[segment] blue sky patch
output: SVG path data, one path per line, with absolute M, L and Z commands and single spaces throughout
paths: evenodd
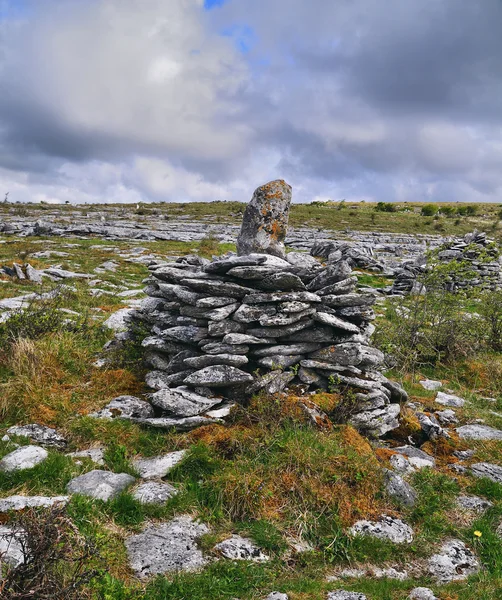
M 217 7 L 221 6 L 227 1 L 225 0 L 204 0 L 204 7 L 206 10 L 210 10 Z
M 232 38 L 235 46 L 240 53 L 246 54 L 250 51 L 257 41 L 257 36 L 253 29 L 247 25 L 234 25 L 229 27 L 228 27 L 221 31 L 221 35 Z

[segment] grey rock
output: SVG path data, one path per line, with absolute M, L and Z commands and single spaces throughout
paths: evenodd
M 408 597 L 408 600 L 438 600 L 438 599 L 430 588 L 418 587 L 413 589 Z
M 438 392 L 434 402 L 447 406 L 456 407 L 463 407 L 465 403 L 465 400 L 455 395 L 442 392 Z
M 220 259 L 218 258 L 205 267 L 204 271 L 208 273 L 219 274 L 224 274 L 235 268 L 246 267 L 252 267 L 262 265 L 266 262 L 266 255 L 262 254 L 249 254 L 251 255 L 236 256 L 232 256 Z
M 310 271 L 320 270 L 322 266 L 319 261 L 315 258 L 306 253 L 300 252 L 289 252 L 286 256 L 287 262 L 296 267 Z
M 289 356 L 281 355 L 271 356 L 262 358 L 257 361 L 258 365 L 273 370 L 281 369 L 285 369 L 298 363 L 302 360 L 303 356 L 301 355 L 293 355 Z
M 291 186 L 282 180 L 277 180 L 268 183 L 256 189 L 250 202 L 247 206 L 243 218 L 242 227 L 237 240 L 237 254 L 241 256 L 253 253 L 261 253 L 270 254 L 282 258 L 286 257 L 284 242 L 286 236 L 292 193 Z
M 358 521 L 351 527 L 349 531 L 351 535 L 366 535 L 382 539 L 386 539 L 396 544 L 407 543 L 412 543 L 414 535 L 411 527 L 399 519 L 388 516 L 382 516 L 379 521 L 375 522 L 364 520 Z
M 407 475 L 415 472 L 416 468 L 410 463 L 408 459 L 403 456 L 399 454 L 395 454 L 390 457 L 389 461 L 391 465 L 395 472 L 401 475 Z
M 152 479 L 165 477 L 169 471 L 173 469 L 176 465 L 182 461 L 186 454 L 185 450 L 171 452 L 167 454 L 150 458 L 138 458 L 132 461 L 132 464 L 134 468 L 139 474 L 142 479 Z
M 309 303 L 301 302 L 283 302 L 278 305 L 278 308 L 281 313 L 291 314 L 300 313 L 305 311 L 309 309 L 311 305 Z
M 443 545 L 438 554 L 433 555 L 429 560 L 428 565 L 429 574 L 436 579 L 438 583 L 445 584 L 452 581 L 463 580 L 469 576 L 478 572 L 480 568 L 480 563 L 472 551 L 460 540 L 451 540 Z
M 359 306 L 372 306 L 375 302 L 375 295 L 371 294 L 347 294 L 343 295 L 324 295 L 322 299 L 322 303 L 334 308 L 339 308 Z
M 32 468 L 47 459 L 48 455 L 46 450 L 37 446 L 28 445 L 20 447 L 3 457 L 0 461 L 0 471 L 8 473 Z
M 482 424 L 469 424 L 457 428 L 456 431 L 461 439 L 480 440 L 502 440 L 502 431 Z
M 224 344 L 237 345 L 252 345 L 256 344 L 273 343 L 269 340 L 264 340 L 248 334 L 234 333 L 230 333 L 224 336 L 222 341 Z
M 259 391 L 264 391 L 269 395 L 273 395 L 283 391 L 294 378 L 294 374 L 290 372 L 272 371 L 256 379 L 251 385 L 246 388 L 246 395 L 251 395 L 256 393 Z
M 370 436 L 379 437 L 399 427 L 398 417 L 400 412 L 400 404 L 389 404 L 384 406 L 370 410 L 358 412 L 350 418 L 350 423 L 355 427 Z
M 217 544 L 214 548 L 216 551 L 224 557 L 233 560 L 246 560 L 254 562 L 261 562 L 268 561 L 269 557 L 263 553 L 261 549 L 259 548 L 250 540 L 234 534 L 233 536 Z
M 204 368 L 192 374 L 185 379 L 185 384 L 195 386 L 220 387 L 232 386 L 252 382 L 253 378 L 250 374 L 231 366 L 223 365 L 217 365 Z
M 167 368 L 163 369 L 164 368 L 158 369 L 164 371 L 168 375 L 177 373 L 181 371 L 186 370 L 187 366 L 184 364 L 185 359 L 193 357 L 199 356 L 199 352 L 192 350 L 185 350 L 175 354 L 168 362 Z
M 16 529 L 6 526 L 0 524 L 0 559 L 11 568 L 15 568 L 24 563 L 26 558 L 24 549 L 25 545 L 25 532 L 20 529 Z
M 103 326 L 114 331 L 124 331 L 128 329 L 131 316 L 132 316 L 135 311 L 135 308 L 122 308 L 113 313 L 108 319 L 103 322 Z
M 259 306 L 244 304 L 242 304 L 233 315 L 232 319 L 242 324 L 247 324 L 261 319 L 268 316 L 274 316 L 277 312 L 277 308 L 274 306 Z
M 216 308 L 227 306 L 235 303 L 235 298 L 219 297 L 213 296 L 215 297 L 206 297 L 199 299 L 196 303 L 196 307 L 201 308 L 207 308 L 211 309 Z
M 304 342 L 303 343 L 283 345 L 275 345 L 257 350 L 254 351 L 254 356 L 261 357 L 280 355 L 288 356 L 292 355 L 305 354 L 320 349 L 320 344 Z
M 456 498 L 457 503 L 461 508 L 479 513 L 481 513 L 485 511 L 494 505 L 491 502 L 485 499 L 475 496 L 461 495 Z
M 65 438 L 54 429 L 38 424 L 28 424 L 26 425 L 10 427 L 7 431 L 7 435 L 13 435 L 27 437 L 33 441 L 43 446 L 52 446 L 60 448 L 64 447 L 67 443 Z
M 152 371 L 147 373 L 145 377 L 145 383 L 151 388 L 157 390 L 162 390 L 170 387 L 171 386 L 180 386 L 188 376 L 195 371 L 192 369 L 187 369 L 168 375 L 161 371 Z
M 471 449 L 466 449 L 468 450 L 455 451 L 453 452 L 454 456 L 460 459 L 461 460 L 468 460 L 472 458 L 475 454 L 475 450 Z
M 272 592 L 267 596 L 265 600 L 289 600 L 289 599 L 288 595 L 280 592 Z
M 197 544 L 197 540 L 203 535 L 209 533 L 208 526 L 194 521 L 189 515 L 182 515 L 167 523 L 160 523 L 147 526 L 141 533 L 129 537 L 125 542 L 131 567 L 138 577 L 142 578 L 165 573 L 183 571 L 196 571 L 205 566 L 207 562 Z
M 198 292 L 216 296 L 227 296 L 240 299 L 254 291 L 252 289 L 234 283 L 224 282 L 216 280 L 209 280 L 188 278 L 182 280 L 181 283 L 193 289 Z
M 211 321 L 208 325 L 208 330 L 209 336 L 223 336 L 229 333 L 241 333 L 245 332 L 245 324 L 237 322 L 233 320 L 222 320 L 224 321 L 215 322 Z M 235 319 L 235 313 L 233 317 Z
M 221 402 L 221 398 L 209 398 L 196 393 L 183 386 L 176 388 L 165 388 L 151 395 L 151 401 L 153 405 L 168 413 L 169 416 L 178 418 L 195 416 L 205 412 Z
M 208 329 L 194 326 L 177 326 L 164 330 L 162 335 L 167 338 L 185 343 L 190 343 L 199 341 L 206 338 L 208 335 Z
M 50 507 L 56 504 L 65 504 L 69 501 L 69 496 L 57 496 L 53 497 L 37 496 L 30 496 L 15 495 L 0 499 L 0 513 L 23 510 L 27 508 Z
M 159 429 L 168 430 L 174 430 L 180 432 L 190 431 L 199 427 L 222 422 L 219 418 L 211 418 L 204 416 L 192 416 L 194 417 L 176 418 L 164 418 L 162 417 L 158 418 L 136 419 L 138 423 Z
M 235 303 L 212 309 L 188 306 L 183 306 L 180 310 L 181 315 L 202 319 L 207 319 L 215 321 L 221 321 L 226 319 L 235 312 L 239 305 Z
M 104 450 L 101 448 L 93 448 L 89 449 L 75 452 L 73 452 L 66 455 L 76 459 L 85 458 L 89 459 L 96 464 L 101 465 L 105 465 L 104 456 Z
M 442 411 L 437 411 L 435 414 L 437 418 L 442 425 L 450 425 L 456 423 L 458 420 L 454 411 L 450 409 L 446 409 Z
M 415 490 L 399 475 L 387 469 L 384 472 L 384 482 L 387 493 L 404 506 L 411 507 L 415 504 L 417 497 Z
M 321 298 L 319 295 L 309 292 L 302 291 L 296 292 L 286 292 L 264 293 L 255 293 L 252 289 L 250 293 L 243 298 L 242 303 L 252 305 L 279 302 L 294 302 L 317 303 L 321 302 Z
M 417 416 L 422 430 L 427 437 L 432 440 L 435 440 L 439 438 L 449 438 L 450 436 L 446 430 L 440 425 L 436 418 L 432 415 L 427 415 L 424 413 L 418 413 Z
M 334 315 L 321 312 L 316 312 L 313 318 L 316 321 L 344 331 L 347 331 L 353 333 L 359 333 L 360 329 L 355 325 L 339 318 Z
M 305 318 L 315 314 L 315 310 L 308 308 L 300 312 L 286 313 L 287 314 L 281 313 L 274 315 L 261 317 L 259 320 L 261 326 L 266 327 L 282 327 L 291 325 Z M 304 303 L 283 303 L 286 304 L 300 304 L 305 305 Z
M 228 365 L 236 367 L 242 366 L 248 363 L 248 357 L 241 355 L 221 354 L 219 355 L 210 355 L 188 358 L 184 361 L 185 366 L 194 369 L 200 369 L 207 366 L 218 365 Z M 230 343 L 232 342 L 227 342 L 224 338 L 224 343 Z M 239 334 L 228 334 L 231 335 L 241 335 Z
M 108 471 L 98 470 L 94 470 L 77 477 L 71 480 L 67 486 L 67 491 L 71 494 L 79 494 L 100 500 L 107 501 L 115 497 L 134 483 L 135 478 L 125 473 L 117 474 Z
M 259 287 L 264 290 L 276 291 L 300 291 L 306 289 L 304 284 L 298 276 L 292 273 L 282 272 L 270 274 L 262 280 Z
M 274 327 L 270 326 L 258 328 L 250 328 L 247 333 L 260 338 L 279 338 L 290 335 L 310 327 L 315 323 L 311 318 L 302 318 L 302 319 L 289 325 Z
M 431 391 L 435 391 L 439 390 L 442 386 L 442 382 L 441 381 L 431 380 L 426 379 L 426 380 L 419 381 L 419 384 L 425 389 Z
M 347 278 L 335 283 L 316 290 L 316 293 L 322 296 L 331 295 L 341 295 L 346 294 L 352 292 L 355 288 L 358 281 L 357 276 L 351 276 Z
M 168 500 L 178 493 L 178 490 L 168 483 L 162 482 L 147 482 L 139 485 L 134 491 L 132 496 L 142 504 L 164 504 Z
M 392 450 L 407 457 L 409 462 L 414 468 L 419 469 L 427 467 L 434 468 L 436 463 L 434 458 L 423 451 L 419 449 L 412 446 L 403 446 L 394 448 Z
M 502 467 L 498 465 L 483 462 L 471 465 L 471 471 L 474 476 L 480 478 L 487 478 L 497 483 L 502 484 Z
M 148 418 L 153 416 L 153 409 L 149 403 L 136 397 L 125 395 L 113 399 L 107 406 L 96 413 L 91 413 L 89 416 L 97 418 L 113 419 L 114 418 Z
M 363 368 L 373 368 L 383 364 L 384 356 L 382 352 L 375 348 L 356 343 L 343 343 L 336 345 L 327 347 L 312 353 L 309 357 L 336 364 L 355 366 Z
M 201 346 L 201 349 L 207 354 L 213 355 L 226 354 L 231 354 L 244 355 L 248 354 L 249 350 L 249 346 L 245 345 L 234 345 L 226 344 L 219 342 L 213 342 Z
M 347 262 L 342 260 L 335 264 L 331 264 L 318 275 L 308 284 L 307 289 L 314 292 L 323 288 L 330 286 L 348 278 L 351 274 L 352 270 L 350 266 Z
M 367 600 L 367 596 L 362 593 L 342 590 L 333 591 L 328 593 L 327 600 Z

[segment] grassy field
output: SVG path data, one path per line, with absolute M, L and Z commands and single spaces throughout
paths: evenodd
M 3 338 L 0 328 L 0 439 L 11 424 L 36 422 L 57 427 L 69 440 L 67 451 L 103 446 L 107 470 L 133 473 L 132 459 L 187 448 L 187 456 L 167 477 L 180 492 L 162 507 L 144 507 L 127 492 L 110 502 L 91 501 L 82 497 L 72 497 L 67 512 L 80 531 L 94 543 L 99 553 L 88 560 L 97 573 L 79 597 L 97 600 L 253 600 L 263 598 L 273 590 L 286 592 L 291 600 L 325 600 L 328 591 L 341 588 L 365 593 L 369 600 L 405 600 L 413 586 L 428 585 L 441 600 L 493 600 L 502 596 L 502 542 L 495 532 L 502 518 L 502 486 L 451 471 L 452 451 L 468 447 L 455 436 L 445 442 L 427 442 L 425 449 L 436 457 L 438 469 L 418 471 L 411 482 L 420 495 L 415 508 L 403 508 L 384 494 L 383 469 L 389 466 L 390 451 L 366 440 L 348 425 L 339 425 L 328 431 L 314 430 L 298 410 L 294 391 L 285 399 L 256 397 L 248 407 L 235 410 L 228 425 L 211 425 L 185 434 L 154 431 L 129 422 L 96 420 L 85 416 L 121 394 L 145 393 L 139 349 L 132 345 L 119 353 L 105 369 L 94 365 L 104 343 L 113 337 L 101 324 L 114 311 L 128 302 L 117 294 L 120 289 L 139 289 L 147 267 L 118 256 L 139 245 L 160 256 L 174 256 L 195 251 L 207 255 L 230 248 L 194 244 L 41 238 L 18 239 L 6 237 L 0 247 L 0 265 L 27 261 L 38 268 L 60 263 L 62 267 L 88 274 L 111 258 L 120 265 L 115 272 L 96 273 L 103 295 L 91 296 L 86 282 L 74 283 L 51 307 L 33 308 L 32 336 Z M 215 543 L 236 532 L 251 537 L 272 559 L 267 563 L 253 564 L 216 560 L 202 572 L 161 577 L 143 584 L 135 579 L 128 566 L 123 540 L 146 524 L 188 513 L 203 520 L 212 530 L 200 543 L 210 557 Z M 409 371 L 395 369 L 394 376 L 402 381 L 413 401 L 421 402 L 429 410 L 438 409 L 432 394 L 416 383 L 424 376 L 441 379 L 444 384 L 470 401 L 456 413 L 460 423 L 482 418 L 486 425 L 502 428 L 501 354 L 494 352 L 479 353 L 436 364 L 422 364 Z M 399 580 L 366 578 L 329 582 L 327 578 L 341 566 L 376 565 L 415 570 L 449 537 L 461 539 L 475 550 L 483 564 L 483 571 L 465 581 L 437 587 L 429 578 Z M 84 458 L 80 465 L 60 451 L 51 450 L 48 460 L 31 470 L 0 475 L 0 498 L 15 494 L 63 494 L 69 479 L 96 467 Z M 379 228 L 371 219 L 387 223 L 389 230 L 413 231 L 413 220 L 424 224 L 427 218 L 415 213 L 381 213 L 370 206 L 312 207 L 294 206 L 294 224 L 319 220 L 343 227 L 347 218 L 352 228 Z M 382 513 L 398 516 L 415 528 L 415 541 L 406 547 L 347 535 L 347 527 L 357 519 L 378 517 Z M 457 510 L 453 498 L 461 492 L 481 494 L 494 504 L 482 517 L 465 514 Z M 501 462 L 502 442 L 468 442 L 477 453 L 474 461 Z M 1 277 L 0 299 L 41 290 L 34 284 Z M 406 443 L 409 436 L 417 435 L 417 420 L 405 413 L 402 427 L 395 432 L 394 443 Z M 78 312 L 71 325 L 57 318 L 44 330 L 42 315 L 62 309 Z M 317 394 L 313 399 L 328 413 L 339 401 L 337 394 Z M 190 205 L 194 217 L 228 204 Z M 40 249 L 68 252 L 68 257 L 32 258 Z M 360 273 L 360 284 L 381 286 L 382 277 Z M 446 225 L 464 232 L 473 228 L 462 216 L 459 226 L 445 218 Z M 388 306 L 381 306 L 378 327 L 388 322 Z M 307 553 L 293 551 L 295 541 L 309 545 Z M 0 441 L 0 458 L 13 448 L 6 442 Z M 492 207 L 490 219 L 494 220 L 499 207 Z M 177 205 L 164 206 L 172 214 Z M 15 518 L 2 516 L 2 523 Z

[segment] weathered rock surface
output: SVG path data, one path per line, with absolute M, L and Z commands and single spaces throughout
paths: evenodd
M 7 472 L 13 472 L 32 468 L 47 459 L 48 454 L 46 450 L 37 446 L 33 446 L 23 446 L 15 450 L 3 457 L 0 461 L 0 471 Z
M 485 499 L 475 496 L 461 495 L 457 497 L 456 501 L 459 506 L 464 509 L 479 513 L 481 513 L 485 511 L 489 508 L 493 506 L 493 503 Z
M 216 551 L 224 557 L 233 560 L 247 560 L 255 562 L 269 561 L 269 557 L 262 552 L 263 551 L 250 540 L 234 534 L 233 536 L 217 544 L 214 548 Z
M 464 543 L 459 540 L 451 540 L 443 545 L 439 553 L 432 556 L 429 561 L 428 566 L 429 572 L 439 583 L 443 584 L 458 580 L 462 580 L 479 571 L 480 567 L 480 563 L 474 554 Z
M 173 469 L 178 463 L 182 461 L 186 454 L 186 450 L 182 450 L 169 453 L 165 455 L 148 458 L 138 458 L 132 461 L 132 465 L 139 474 L 142 479 L 152 479 L 165 477 L 169 471 Z
M 286 257 L 284 242 L 286 236 L 292 193 L 291 187 L 285 182 L 281 180 L 275 180 L 256 189 L 251 200 L 246 209 L 241 230 L 237 239 L 237 252 L 240 256 L 255 253 L 270 254 L 282 258 Z
M 502 467 L 491 463 L 481 462 L 483 463 L 476 463 L 471 465 L 471 471 L 474 476 L 480 478 L 487 478 L 497 483 L 502 484 Z
M 23 510 L 27 508 L 45 507 L 49 507 L 55 504 L 65 504 L 69 501 L 69 496 L 57 496 L 53 497 L 37 496 L 29 496 L 15 495 L 0 499 L 0 512 L 16 511 Z
M 178 493 L 178 490 L 170 484 L 163 482 L 147 482 L 139 485 L 133 492 L 133 497 L 141 503 L 144 504 L 163 504 L 168 500 Z
M 438 600 L 438 599 L 430 588 L 418 587 L 413 589 L 408 597 L 408 600 Z
M 399 475 L 389 470 L 385 470 L 384 475 L 384 482 L 387 493 L 401 504 L 410 507 L 415 504 L 417 497 L 415 490 Z
M 89 416 L 97 418 L 113 419 L 116 418 L 127 418 L 136 419 L 153 417 L 154 412 L 150 404 L 147 402 L 136 397 L 124 395 L 113 399 L 106 407 L 95 413 L 91 413 Z
M 465 403 L 465 400 L 455 395 L 442 392 L 438 392 L 435 401 L 440 404 L 447 406 L 456 407 L 463 407 Z
M 176 388 L 165 388 L 151 395 L 151 401 L 153 405 L 163 410 L 167 415 L 178 418 L 196 416 L 209 410 L 213 407 L 221 403 L 222 399 L 217 397 L 212 398 L 208 398 L 192 391 L 186 387 L 180 387 Z
M 351 535 L 366 535 L 382 539 L 386 539 L 396 544 L 407 543 L 412 543 L 414 535 L 411 527 L 399 519 L 387 516 L 382 516 L 379 521 L 375 522 L 364 520 L 358 521 L 351 527 L 349 531 Z
M 209 533 L 208 527 L 193 520 L 190 516 L 182 515 L 169 522 L 155 524 L 148 526 L 140 533 L 129 537 L 125 542 L 131 567 L 138 577 L 142 578 L 165 573 L 183 571 L 195 571 L 204 567 L 207 562 L 197 544 L 197 540 L 203 535 Z
M 29 438 L 33 441 L 43 446 L 52 446 L 60 448 L 66 446 L 66 439 L 54 429 L 38 424 L 28 424 L 26 425 L 10 427 L 7 431 L 7 435 L 15 435 Z
M 94 470 L 77 477 L 71 480 L 67 486 L 67 491 L 71 494 L 79 494 L 100 500 L 107 501 L 115 497 L 134 483 L 135 478 L 125 473 L 117 474 L 108 471 L 98 470 Z
M 21 530 L 16 530 L 10 527 L 6 526 L 0 524 L 0 558 L 9 566 L 14 568 L 20 565 L 25 561 L 24 540 L 25 533 Z
M 367 600 L 367 596 L 362 593 L 342 590 L 333 591 L 328 593 L 327 600 Z
M 461 439 L 482 440 L 502 440 L 502 431 L 482 424 L 469 424 L 457 428 L 456 431 Z
M 419 384 L 425 389 L 431 391 L 435 391 L 439 390 L 442 386 L 442 381 L 432 380 L 425 379 L 427 380 L 423 380 L 419 381 Z

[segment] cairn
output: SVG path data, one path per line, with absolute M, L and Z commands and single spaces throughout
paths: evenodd
M 356 291 L 357 279 L 340 251 L 330 252 L 326 265 L 308 254 L 296 252 L 285 253 L 284 246 L 292 188 L 283 181 L 274 181 L 257 189 L 245 214 L 238 242 L 238 252 L 209 260 L 194 255 L 182 257 L 173 262 L 151 264 L 146 290 L 148 296 L 138 316 L 150 327 L 151 335 L 144 340 L 145 360 L 152 370 L 146 376 L 147 385 L 157 391 L 151 395 L 151 402 L 160 417 L 144 420 L 155 426 L 187 429 L 217 420 L 228 413 L 229 402 L 243 402 L 261 390 L 274 395 L 297 383 L 305 394 L 312 390 L 351 391 L 351 402 L 357 403 L 350 422 L 366 434 L 380 436 L 397 427 L 401 401 L 407 399 L 404 390 L 383 376 L 379 370 L 384 360 L 383 353 L 371 346 L 374 294 Z

